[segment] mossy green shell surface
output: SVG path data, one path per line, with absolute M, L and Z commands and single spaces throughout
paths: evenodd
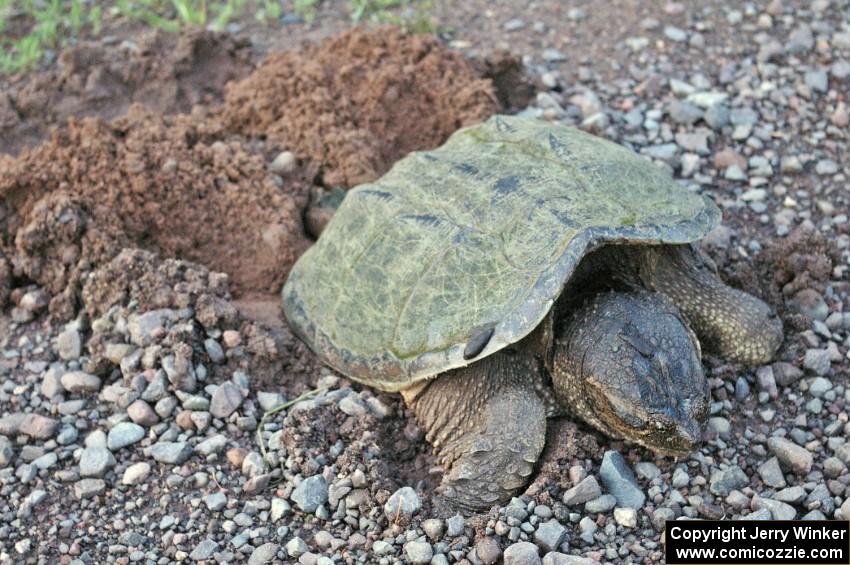
M 293 329 L 329 365 L 353 379 L 384 390 L 399 390 L 449 369 L 465 366 L 525 337 L 543 320 L 584 254 L 605 243 L 655 244 L 692 242 L 704 236 L 718 221 L 721 213 L 711 201 L 678 185 L 666 172 L 622 146 L 569 127 L 529 118 L 496 116 L 481 124 L 459 130 L 439 149 L 407 155 L 378 181 L 352 189 L 318 240 L 296 263 L 282 292 L 285 313 Z

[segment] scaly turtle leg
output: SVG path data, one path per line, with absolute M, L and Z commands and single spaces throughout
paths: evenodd
M 761 300 L 742 291 L 728 286 L 718 277 L 715 266 L 706 256 L 692 245 L 667 245 L 648 249 L 648 259 L 643 263 L 649 269 L 641 273 L 649 287 L 668 296 L 689 322 L 705 349 L 726 359 L 750 365 L 756 365 L 769 362 L 783 341 L 782 323 L 773 310 Z
M 452 505 L 467 511 L 484 510 L 496 504 L 505 503 L 528 483 L 535 464 L 544 446 L 547 413 L 541 363 L 532 355 L 503 351 L 480 360 L 468 367 L 451 371 L 401 392 L 433 447 L 439 461 L 446 469 L 440 490 Z

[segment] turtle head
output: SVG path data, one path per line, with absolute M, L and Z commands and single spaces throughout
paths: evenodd
M 586 421 L 604 433 L 637 443 L 661 454 L 680 456 L 691 452 L 699 446 L 709 409 L 709 390 L 700 359 L 700 346 L 693 333 L 667 299 L 656 293 L 601 293 L 582 307 L 581 315 L 572 318 L 569 324 L 582 326 L 565 328 L 566 339 L 557 340 L 565 359 L 579 359 L 581 365 L 570 371 L 555 370 L 554 384 L 558 394 L 578 394 L 581 398 L 563 399 Z M 565 386 L 564 379 L 578 379 Z

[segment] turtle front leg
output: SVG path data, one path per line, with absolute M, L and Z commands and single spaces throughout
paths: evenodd
M 465 368 L 450 371 L 401 393 L 431 443 L 440 463 L 446 470 L 439 490 L 452 505 L 466 511 L 479 511 L 508 501 L 528 483 L 535 464 L 544 446 L 546 426 L 546 405 L 537 392 L 542 385 L 541 366 L 532 356 L 500 351 Z
M 651 258 L 648 264 L 653 266 L 649 275 L 652 287 L 668 296 L 689 322 L 705 349 L 729 360 L 750 365 L 757 365 L 769 362 L 783 341 L 782 322 L 768 305 L 759 299 L 740 290 L 727 286 L 718 276 L 713 263 L 692 245 L 668 245 L 653 249 Z

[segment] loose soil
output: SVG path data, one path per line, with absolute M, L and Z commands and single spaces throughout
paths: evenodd
M 193 105 L 221 100 L 225 83 L 246 76 L 251 70 L 252 53 L 247 40 L 205 31 L 194 31 L 179 35 L 151 31 L 142 34 L 132 40 L 85 41 L 64 51 L 59 57 L 56 65 L 47 70 L 19 77 L 0 91 L 0 153 L 14 154 L 43 140 L 51 127 L 60 126 L 70 117 L 97 116 L 108 120 L 125 114 L 132 103 L 140 103 L 153 112 L 165 114 L 189 111 Z
M 406 152 L 438 146 L 457 128 L 483 119 L 501 109 L 492 82 L 466 60 L 431 37 L 409 36 L 391 28 L 370 32 L 356 29 L 304 51 L 272 55 L 248 79 L 229 85 L 224 106 L 197 105 L 190 114 L 163 115 L 161 110 L 132 105 L 127 115 L 110 122 L 100 118 L 72 119 L 45 143 L 16 157 L 0 156 L 0 241 L 7 260 L 0 263 L 0 288 L 9 288 L 9 269 L 15 286 L 36 283 L 51 293 L 50 313 L 61 319 L 70 319 L 78 309 L 80 285 L 88 272 L 116 256 L 122 248 L 137 247 L 166 256 L 189 260 L 230 275 L 230 289 L 236 294 L 277 293 L 296 258 L 310 245 L 302 224 L 312 184 L 348 186 L 377 177 Z M 278 170 L 268 164 L 281 149 L 292 150 L 300 162 L 294 167 Z M 213 76 L 212 89 L 224 77 L 220 71 Z
M 264 60 L 251 76 L 227 87 L 223 119 L 228 130 L 252 137 L 266 139 L 274 148 L 291 150 L 314 171 L 316 184 L 327 187 L 350 186 L 373 180 L 388 170 L 392 163 L 413 150 L 438 146 L 456 129 L 477 122 L 498 111 L 500 107 L 491 81 L 479 76 L 472 64 L 457 53 L 446 49 L 436 38 L 428 36 L 408 36 L 392 27 L 369 34 L 356 31 L 341 34 L 316 47 L 273 55 Z

